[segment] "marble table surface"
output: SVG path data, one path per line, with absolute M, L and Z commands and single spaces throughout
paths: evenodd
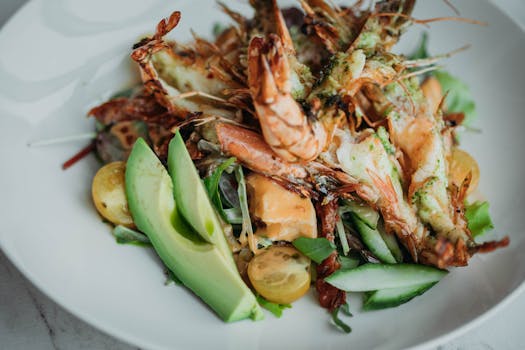
M 87 349 L 110 350 L 129 350 L 138 348 L 111 337 L 72 315 L 36 289 L 0 251 L 0 350 L 42 350 Z M 523 333 L 525 322 L 525 292 L 481 324 L 455 340 L 437 347 L 441 350 L 525 349 L 525 337 Z M 498 3 L 525 28 L 525 0 L 493 0 Z M 0 26 L 23 4 L 27 0 L 0 0 Z

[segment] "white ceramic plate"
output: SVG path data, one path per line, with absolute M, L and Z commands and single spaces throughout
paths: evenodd
M 86 111 L 135 79 L 135 72 L 127 57 L 131 46 L 140 35 L 151 31 L 158 20 L 177 8 L 183 12 L 182 22 L 173 35 L 180 40 L 189 39 L 189 27 L 203 34 L 210 33 L 214 22 L 227 20 L 211 1 L 98 0 L 94 1 L 66 0 L 48 1 L 36 0 L 29 3 L 0 32 L 0 167 L 0 244 L 4 252 L 31 281 L 52 298 L 73 313 L 110 334 L 142 347 L 154 349 L 212 348 L 331 349 L 354 348 L 392 349 L 439 343 L 463 331 L 519 289 L 525 279 L 525 245 L 522 210 L 525 198 L 523 185 L 525 137 L 524 69 L 525 37 L 518 27 L 487 1 L 456 1 L 462 15 L 491 23 L 487 28 L 454 22 L 434 23 L 431 30 L 431 52 L 447 52 L 470 42 L 472 49 L 446 62 L 447 69 L 463 78 L 469 85 L 476 99 L 479 117 L 476 124 L 484 133 L 464 135 L 464 147 L 478 159 L 481 169 L 481 189 L 490 201 L 497 230 L 486 238 L 500 238 L 504 234 L 510 234 L 511 246 L 491 254 L 474 256 L 468 268 L 456 269 L 431 291 L 407 304 L 390 310 L 360 313 L 360 300 L 351 295 L 350 304 L 356 316 L 350 321 L 354 331 L 349 335 L 343 334 L 330 325 L 328 314 L 318 306 L 313 293 L 300 301 L 279 320 L 268 315 L 265 321 L 224 324 L 198 299 L 182 287 L 164 286 L 163 270 L 153 252 L 145 248 L 117 245 L 91 205 L 89 192 L 91 178 L 99 165 L 93 156 L 64 172 L 59 165 L 80 148 L 82 143 L 29 149 L 28 141 L 81 133 L 93 130 L 93 122 L 85 118 Z M 420 1 L 415 15 L 420 18 L 450 15 L 452 11 L 439 1 Z M 416 47 L 417 31 L 406 35 L 401 46 L 408 50 Z M 247 9 L 237 1 L 232 5 Z

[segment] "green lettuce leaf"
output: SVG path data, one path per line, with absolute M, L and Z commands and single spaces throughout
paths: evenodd
M 260 306 L 266 309 L 272 313 L 272 314 L 278 318 L 280 318 L 282 315 L 284 309 L 291 308 L 291 304 L 279 304 L 271 302 L 259 295 L 256 295 L 257 300 Z
M 478 236 L 489 230 L 494 228 L 494 226 L 489 213 L 489 203 L 486 201 L 482 202 L 476 201 L 476 202 L 466 205 L 465 217 L 466 217 L 469 229 L 474 237 Z
M 315 262 L 319 264 L 331 254 L 335 251 L 336 247 L 333 243 L 329 241 L 325 238 L 315 238 L 299 237 L 292 242 L 295 248 L 299 250 L 303 254 L 308 257 Z
M 439 70 L 432 73 L 440 83 L 442 88 L 443 93 L 447 93 L 445 101 L 445 106 L 448 113 L 464 113 L 465 118 L 462 124 L 465 125 L 470 125 L 475 117 L 476 114 L 475 103 L 468 87 L 465 83 L 443 70 Z
M 444 94 L 447 94 L 445 102 L 445 106 L 448 113 L 464 113 L 465 118 L 462 124 L 467 126 L 471 124 L 476 115 L 475 104 L 474 100 L 467 85 L 458 78 L 443 70 L 439 70 L 428 73 L 428 76 L 434 76 L 440 83 Z M 421 39 L 420 44 L 416 50 L 412 54 L 408 56 L 410 60 L 424 59 L 430 57 L 428 50 L 428 34 L 424 32 Z

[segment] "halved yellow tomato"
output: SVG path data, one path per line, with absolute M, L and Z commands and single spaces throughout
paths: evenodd
M 294 248 L 289 246 L 271 246 L 255 256 L 250 262 L 248 266 L 248 276 L 252 285 L 257 292 L 269 301 L 281 304 L 285 304 L 293 302 L 303 296 L 308 290 L 310 286 L 310 260 Z
M 479 167 L 475 159 L 468 153 L 458 148 L 454 148 L 452 152 L 451 160 L 449 166 L 449 180 L 457 186 L 460 187 L 463 181 L 470 171 L 472 174 L 472 178 L 467 193 L 469 194 L 473 192 L 477 187 L 479 182 L 480 172 Z
M 118 161 L 107 164 L 98 170 L 92 182 L 92 198 L 95 206 L 100 215 L 109 221 L 116 225 L 121 225 L 129 227 L 134 227 L 133 220 L 129 211 L 125 191 L 125 162 Z

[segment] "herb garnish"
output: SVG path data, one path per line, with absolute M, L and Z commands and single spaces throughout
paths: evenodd
M 319 264 L 331 254 L 335 251 L 336 247 L 333 243 L 329 241 L 325 238 L 315 238 L 299 237 L 292 242 L 295 248 L 299 250 L 303 254 L 308 257 L 315 262 Z

